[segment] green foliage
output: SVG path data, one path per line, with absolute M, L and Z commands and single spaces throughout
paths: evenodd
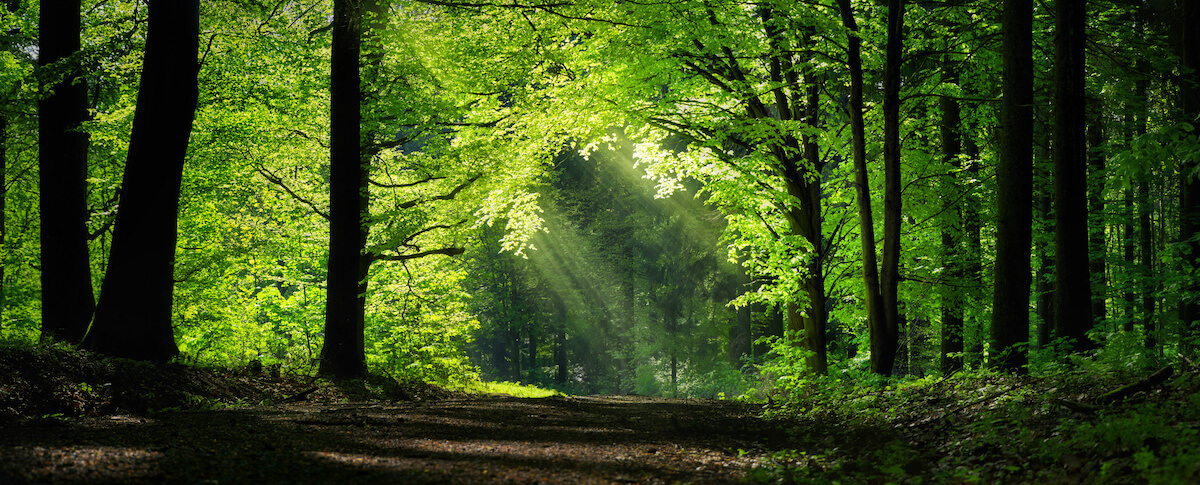
M 563 396 L 560 392 L 532 385 L 512 382 L 478 381 L 466 384 L 461 388 L 468 392 L 486 394 L 493 394 L 506 395 L 523 398 L 541 398 L 557 396 Z

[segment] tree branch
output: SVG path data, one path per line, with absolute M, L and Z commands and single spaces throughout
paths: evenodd
M 453 200 L 457 195 L 460 192 L 471 185 L 480 178 L 482 177 L 482 174 L 476 174 L 473 177 L 456 187 L 447 194 L 425 198 L 414 199 L 403 203 L 398 206 L 398 209 L 406 209 L 414 207 L 423 203 L 439 200 Z
M 372 262 L 379 261 L 406 261 L 434 255 L 458 256 L 465 252 L 465 248 L 455 247 L 448 247 L 439 249 L 424 251 L 408 254 L 378 255 L 373 255 L 369 257 Z
M 289 188 L 283 181 L 281 177 L 276 176 L 268 171 L 264 168 L 259 168 L 255 171 L 263 176 L 266 180 L 278 186 L 297 201 L 307 206 L 318 215 L 328 221 L 330 218 L 328 212 L 323 210 L 313 202 L 301 196 Z

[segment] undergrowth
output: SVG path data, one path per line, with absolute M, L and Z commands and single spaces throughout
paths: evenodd
M 1096 404 L 1097 396 L 1146 376 L 1078 362 L 1071 371 L 1061 370 L 1035 376 L 1012 376 L 983 371 L 960 373 L 950 377 L 879 381 L 867 386 L 851 380 L 826 377 L 794 380 L 774 387 L 767 414 L 791 432 L 793 449 L 773 455 L 752 474 L 753 482 L 776 483 L 1135 483 L 1173 484 L 1200 483 L 1200 369 L 1185 362 L 1176 366 L 1174 376 L 1162 384 L 1109 404 Z

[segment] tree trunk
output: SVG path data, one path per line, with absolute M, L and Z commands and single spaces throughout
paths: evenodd
M 1002 8 L 1002 81 L 1001 124 L 997 172 L 996 256 L 994 267 L 991 362 L 995 367 L 1008 372 L 1024 372 L 1027 359 L 1025 352 L 1017 346 L 1028 341 L 1029 333 L 1030 254 L 1032 230 L 1032 108 L 1033 104 L 1032 23 L 1033 4 L 1031 0 L 1004 0 Z
M 903 0 L 888 0 L 888 39 L 885 53 L 886 57 L 885 76 L 883 85 L 884 153 L 884 233 L 881 276 L 881 292 L 885 321 L 879 347 L 882 351 L 876 372 L 889 375 L 895 362 L 901 323 L 898 299 L 902 210 L 900 123 L 900 100 L 899 95 L 901 80 L 900 69 L 903 61 L 904 11 Z
M 87 117 L 86 85 L 79 62 L 81 16 L 79 0 L 47 0 L 41 5 L 39 23 L 39 73 L 44 89 L 50 94 L 39 101 L 39 182 L 41 219 L 42 339 L 78 343 L 86 333 L 95 307 L 88 250 L 87 167 L 88 134 L 78 130 Z
M 1144 335 L 1144 347 L 1150 349 L 1157 348 L 1156 304 L 1155 251 L 1154 226 L 1152 218 L 1155 199 L 1151 193 L 1150 174 L 1148 169 L 1138 174 L 1138 213 L 1139 279 L 1139 290 L 1142 296 L 1141 309 L 1141 317 Z M 1145 80 L 1138 80 L 1135 87 L 1137 106 L 1134 111 L 1136 119 L 1134 129 L 1136 134 L 1143 135 L 1147 132 L 1148 111 L 1147 84 Z M 1139 19 L 1139 30 L 1142 24 Z
M 1139 227 L 1140 265 L 1139 269 L 1140 289 L 1142 296 L 1141 314 L 1144 336 L 1144 348 L 1153 349 L 1157 347 L 1156 304 L 1155 264 L 1154 229 L 1152 218 L 1153 206 L 1148 178 L 1148 174 L 1141 174 L 1138 189 L 1140 199 L 1138 204 L 1139 216 Z
M 1104 154 L 1100 151 L 1104 143 L 1103 123 L 1100 106 L 1095 106 L 1086 129 L 1086 147 L 1084 153 L 1087 161 L 1088 173 L 1085 178 L 1088 183 L 1086 188 L 1090 225 L 1088 232 L 1089 246 L 1089 270 L 1091 282 L 1091 303 L 1094 326 L 1101 325 L 1108 319 L 1107 292 L 1108 287 L 1107 264 L 1106 219 L 1104 193 L 1106 173 Z
M 1122 332 L 1134 332 L 1134 322 L 1136 318 L 1136 294 L 1134 290 L 1136 283 L 1135 270 L 1137 263 L 1136 236 L 1135 224 L 1136 218 L 1136 190 L 1132 185 L 1123 189 L 1124 213 L 1124 221 L 1122 231 L 1123 266 L 1126 277 L 1125 287 L 1123 293 L 1123 315 Z
M 1194 137 L 1200 136 L 1200 131 L 1194 125 L 1200 113 L 1200 4 L 1194 1 L 1187 1 L 1182 3 L 1184 8 L 1183 31 L 1183 49 L 1184 66 L 1187 73 L 1179 83 L 1183 104 L 1182 119 L 1194 124 L 1189 134 Z M 1191 175 L 1200 165 L 1194 160 L 1185 161 L 1179 172 L 1184 175 L 1180 189 L 1180 240 L 1185 243 L 1187 249 L 1183 256 L 1186 268 L 1189 270 L 1200 267 L 1200 239 L 1197 234 L 1200 224 L 1200 177 Z M 1187 285 L 1186 294 L 1193 295 L 1180 303 L 1179 313 L 1182 321 L 1181 335 L 1190 337 L 1196 334 L 1195 324 L 1200 317 L 1200 301 L 1196 300 L 1194 295 L 1200 290 L 1200 285 L 1193 279 Z M 1187 348 L 1189 353 L 1195 349 Z
M 772 155 L 779 161 L 778 175 L 784 180 L 788 194 L 797 202 L 784 208 L 790 234 L 802 237 L 812 247 L 800 285 L 807 301 L 807 309 L 795 307 L 796 317 L 802 319 L 789 325 L 789 329 L 800 331 L 801 343 L 812 353 L 807 361 L 808 370 L 817 374 L 825 374 L 827 370 L 827 351 L 824 270 L 825 245 L 822 229 L 821 198 L 821 174 L 824 164 L 820 158 L 816 136 L 805 134 L 799 139 L 789 136 L 771 146 Z M 759 12 L 768 41 L 775 53 L 769 59 L 772 82 L 795 87 L 789 91 L 780 86 L 771 92 L 774 98 L 774 114 L 756 97 L 752 97 L 747 107 L 748 117 L 758 119 L 765 119 L 774 116 L 783 121 L 800 120 L 813 127 L 820 126 L 819 96 L 821 88 L 810 71 L 802 83 L 799 70 L 811 68 L 796 65 L 792 58 L 790 45 L 778 25 L 772 22 L 773 10 L 764 7 Z M 812 31 L 805 31 L 801 36 L 800 45 L 812 43 Z M 739 70 L 737 75 L 744 82 L 744 76 Z
M 946 178 L 943 191 L 944 213 L 941 230 L 942 255 L 945 278 L 949 280 L 949 284 L 943 285 L 941 303 L 941 338 L 939 367 L 944 375 L 949 375 L 963 368 L 963 333 L 964 322 L 963 313 L 963 257 L 962 212 L 959 200 L 951 195 L 964 190 L 957 179 L 957 172 L 961 170 L 960 107 L 958 101 L 954 97 L 944 96 L 938 100 L 942 116 L 940 128 L 942 161 L 945 165 L 956 173 Z M 947 71 L 947 82 L 957 84 L 957 76 L 952 62 L 948 60 L 942 64 Z
M 1087 202 L 1087 158 L 1085 132 L 1086 120 L 1084 108 L 1085 91 L 1084 78 L 1084 18 L 1085 0 L 1060 0 L 1056 3 L 1055 74 L 1053 149 L 1055 192 L 1055 244 L 1056 252 L 1055 325 L 1056 337 L 1068 338 L 1075 351 L 1092 348 L 1087 332 L 1093 323 L 1088 251 L 1080 250 L 1088 247 Z
M 729 348 L 730 363 L 735 369 L 739 369 L 746 365 L 746 359 L 752 355 L 752 314 L 750 305 L 744 305 L 736 309 L 736 317 L 734 326 L 730 329 Z M 750 279 L 743 267 L 739 265 L 735 276 L 728 292 L 728 300 L 731 301 L 739 296 L 750 284 Z
M 0 255 L 7 255 L 7 211 L 7 153 L 6 148 L 8 119 L 0 113 Z M 5 316 L 5 311 L 7 307 L 6 290 L 6 256 L 0 256 L 0 278 L 0 325 L 6 325 Z
M 330 246 L 328 264 L 325 338 L 319 371 L 321 375 L 340 378 L 359 377 L 366 374 L 363 321 L 360 311 L 361 269 L 365 239 L 362 217 L 366 199 L 361 187 L 366 176 L 361 155 L 361 130 L 360 55 L 362 4 L 360 0 L 335 0 L 332 33 L 330 92 Z
M 1055 257 L 1053 248 L 1037 248 L 1041 259 L 1035 276 L 1036 310 L 1037 317 L 1036 330 L 1037 337 L 1036 342 L 1037 348 L 1042 349 L 1047 347 L 1051 341 L 1055 315 L 1054 307 L 1055 295 L 1054 271 Z M 1052 217 L 1052 190 L 1042 190 L 1038 197 L 1038 209 L 1043 221 L 1049 221 Z
M 863 273 L 866 303 L 868 329 L 870 333 L 871 367 L 873 372 L 887 375 L 891 369 L 889 363 L 894 360 L 895 345 L 888 348 L 885 342 L 887 320 L 881 293 L 875 245 L 875 236 L 866 153 L 865 129 L 863 115 L 863 79 L 861 55 L 861 41 L 850 0 L 837 0 L 843 24 L 850 32 L 848 36 L 848 62 L 851 79 L 849 105 L 849 116 L 851 129 L 853 158 L 863 260 Z
M 824 259 L 827 251 L 823 237 L 821 205 L 822 196 L 821 179 L 821 170 L 823 166 L 815 136 L 805 135 L 802 142 L 804 157 L 816 172 L 802 177 L 809 177 L 804 190 L 794 193 L 801 199 L 801 218 L 797 227 L 799 234 L 807 240 L 812 247 L 814 253 L 809 261 L 807 269 L 808 276 L 803 286 L 806 292 L 809 306 L 804 323 L 806 347 L 813 353 L 807 363 L 809 369 L 819 375 L 827 375 L 828 367 L 826 327 L 828 323 L 825 284 Z M 813 82 L 807 85 L 804 121 L 810 126 L 818 126 L 820 86 Z M 792 176 L 800 175 L 798 169 Z
M 536 370 L 537 366 L 537 351 L 539 342 L 538 327 L 536 321 L 531 320 L 527 322 L 528 328 L 528 341 L 526 347 L 527 364 L 526 365 L 526 376 L 527 382 L 532 383 L 537 382 Z
M 1050 128 L 1040 123 L 1034 123 L 1034 176 L 1035 209 L 1034 222 L 1041 239 L 1035 244 L 1033 249 L 1040 262 L 1036 270 L 1034 283 L 1036 320 L 1034 330 L 1036 338 L 1035 349 L 1048 349 L 1053 338 L 1055 289 L 1055 247 L 1053 243 L 1054 212 L 1053 207 L 1054 188 L 1053 181 L 1053 162 L 1049 152 L 1050 146 Z M 1048 233 L 1051 239 L 1045 239 Z
M 966 277 L 972 286 L 967 288 L 966 299 L 963 304 L 964 308 L 970 308 L 978 302 L 982 304 L 984 273 L 982 263 L 982 235 L 980 219 L 981 200 L 970 190 L 963 199 L 963 222 L 965 242 L 964 269 Z M 969 359 L 978 363 L 982 358 L 982 344 L 983 338 L 982 322 L 975 319 L 969 321 L 964 317 L 964 365 Z M 964 152 L 970 164 L 967 170 L 970 180 L 976 181 L 980 179 L 980 168 L 978 147 L 972 137 L 968 136 L 963 139 Z M 973 328 L 978 336 L 971 346 L 967 346 L 967 328 Z M 964 188 L 971 190 L 970 186 Z
M 116 356 L 144 360 L 165 361 L 178 354 L 172 327 L 173 270 L 177 232 L 177 215 L 183 168 L 198 97 L 197 76 L 198 72 L 199 0 L 150 0 L 147 37 L 140 85 L 108 265 L 93 323 L 83 343 L 84 348 Z
M 556 368 L 555 383 L 561 385 L 566 383 L 568 374 L 568 368 L 566 345 L 566 309 L 561 297 L 556 294 L 551 296 L 554 312 L 554 317 L 556 333 L 555 342 L 555 350 L 554 355 Z

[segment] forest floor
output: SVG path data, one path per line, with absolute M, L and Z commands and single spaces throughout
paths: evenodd
M 726 483 L 744 478 L 766 452 L 782 445 L 785 434 L 755 413 L 762 407 L 731 401 L 652 398 L 637 396 L 555 396 L 534 399 L 499 395 L 466 395 L 419 384 L 402 384 L 382 379 L 337 383 L 271 374 L 271 370 L 201 369 L 173 364 L 157 366 L 50 348 L 0 350 L 0 483 L 473 483 Z
M 1120 399 L 1109 400 L 1103 392 L 1140 379 L 1139 375 L 1062 374 L 1051 377 L 970 376 L 931 380 L 914 386 L 814 386 L 794 389 L 786 399 L 776 394 L 773 406 L 725 400 L 666 399 L 637 396 L 555 396 L 539 399 L 454 393 L 432 386 L 377 378 L 337 383 L 279 374 L 271 369 L 212 369 L 173 364 L 152 365 L 48 347 L 0 349 L 0 483 L 105 483 L 725 483 L 737 481 L 795 483 L 1200 483 L 1200 380 L 1193 365 Z

